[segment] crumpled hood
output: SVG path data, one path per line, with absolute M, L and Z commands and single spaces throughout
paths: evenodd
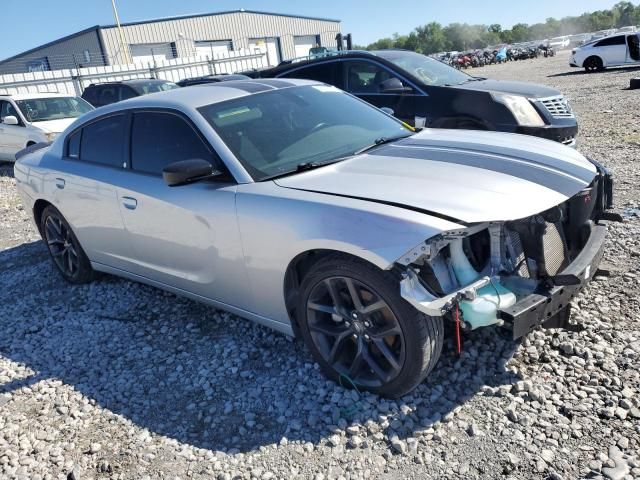
M 461 85 L 457 85 L 452 88 L 456 88 L 478 90 L 490 92 L 497 92 L 524 96 L 528 98 L 545 98 L 563 95 L 558 90 L 545 86 L 526 82 L 510 81 L 487 79 L 483 80 L 468 82 Z
M 34 121 L 30 123 L 37 127 L 42 129 L 47 132 L 58 133 L 62 132 L 77 119 L 75 118 L 65 118 L 61 119 L 42 121 Z
M 338 163 L 276 180 L 277 184 L 284 187 L 363 199 L 412 208 L 466 223 L 515 220 L 544 211 L 563 202 L 590 184 L 597 172 L 595 166 L 575 150 L 558 143 L 529 136 L 503 133 L 456 130 L 427 129 L 411 137 L 373 149 L 369 152 Z

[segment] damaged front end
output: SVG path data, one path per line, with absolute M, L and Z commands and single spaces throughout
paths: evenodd
M 471 330 L 491 325 L 504 325 L 512 328 L 514 338 L 521 337 L 540 325 L 548 327 L 567 327 L 569 302 L 593 276 L 603 255 L 607 220 L 617 220 L 616 216 L 606 211 L 612 207 L 612 178 L 607 170 L 597 163 L 598 173 L 590 185 L 560 205 L 523 219 L 475 224 L 459 230 L 444 232 L 423 242 L 398 259 L 396 263 L 402 272 L 401 295 L 418 310 L 430 316 L 443 316 L 459 323 L 460 327 Z

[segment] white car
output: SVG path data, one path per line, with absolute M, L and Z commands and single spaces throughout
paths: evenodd
M 42 142 L 52 142 L 58 134 L 63 131 L 79 116 L 94 109 L 91 105 L 81 98 L 74 96 L 54 93 L 0 95 L 0 161 L 15 161 L 15 154 L 26 147 Z
M 558 37 L 555 37 L 550 39 L 548 43 L 548 45 L 552 47 L 556 50 L 561 50 L 569 47 L 570 43 L 570 39 L 569 36 L 562 36 Z
M 597 40 L 594 40 L 573 50 L 570 62 L 571 67 L 585 68 L 586 72 L 600 71 L 608 67 L 630 65 L 640 65 L 640 35 L 636 33 L 613 35 Z

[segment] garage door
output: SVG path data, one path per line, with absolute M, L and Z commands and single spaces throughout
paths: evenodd
M 253 39 L 249 40 L 249 48 L 252 53 L 261 53 L 266 54 L 267 64 L 266 66 L 277 66 L 281 61 L 279 47 L 279 39 L 274 37 L 271 38 Z
M 196 55 L 202 57 L 207 57 L 211 58 L 228 53 L 231 49 L 231 40 L 222 40 L 220 41 L 199 41 L 195 42 Z
M 130 44 L 130 51 L 133 62 L 136 63 L 145 65 L 153 63 L 154 59 L 158 61 L 174 58 L 174 50 L 171 43 L 151 43 L 149 44 Z
M 295 55 L 297 57 L 305 57 L 309 55 L 309 50 L 316 46 L 317 40 L 315 35 L 309 35 L 307 36 L 298 36 L 294 37 Z

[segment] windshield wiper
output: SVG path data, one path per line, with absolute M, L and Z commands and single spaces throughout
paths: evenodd
M 401 135 L 393 137 L 381 137 L 374 140 L 374 143 L 365 147 L 360 149 L 353 153 L 354 156 L 364 153 L 376 147 L 396 141 L 410 136 L 413 134 L 404 134 L 406 135 Z
M 303 162 L 296 165 L 295 169 L 290 170 L 261 178 L 259 181 L 265 181 L 272 180 L 283 177 L 288 176 L 293 174 L 307 171 L 332 164 L 342 160 L 345 158 L 341 158 L 325 162 Z

